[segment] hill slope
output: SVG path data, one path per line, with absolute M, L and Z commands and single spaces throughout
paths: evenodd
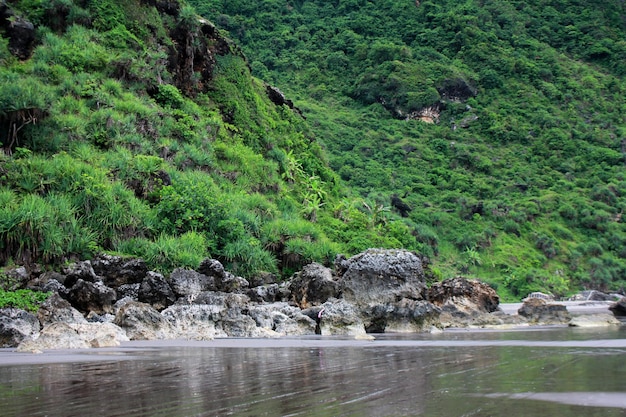
M 464 1 L 354 0 L 268 1 L 253 3 L 241 1 L 191 0 L 197 11 L 228 31 L 247 55 L 254 74 L 282 88 L 303 112 L 313 131 L 329 151 L 330 165 L 354 191 L 359 192 L 369 209 L 411 229 L 418 249 L 432 257 L 436 272 L 443 277 L 468 272 L 492 283 L 505 298 L 519 297 L 537 289 L 562 295 L 580 286 L 604 289 L 623 289 L 626 275 L 626 230 L 623 214 L 626 198 L 625 80 L 626 68 L 626 10 L 621 1 Z
M 337 252 L 349 253 L 372 246 L 411 246 L 413 239 L 407 226 L 377 226 L 362 212 L 342 202 L 349 200 L 307 123 L 279 91 L 252 77 L 240 49 L 186 4 L 176 1 L 48 1 L 26 0 L 0 3 L 0 140 L 3 151 L 0 160 L 0 264 L 53 267 L 69 260 L 89 258 L 102 250 L 144 257 L 152 268 L 167 271 L 175 267 L 196 267 L 205 256 L 219 258 L 230 270 L 250 278 L 269 273 L 287 276 L 311 260 L 331 264 Z M 335 236 L 327 237 L 330 222 Z M 320 218 L 334 219 L 322 224 Z

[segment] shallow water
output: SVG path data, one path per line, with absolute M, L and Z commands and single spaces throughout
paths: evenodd
M 300 338 L 271 340 L 229 339 L 206 342 L 132 342 L 120 348 L 23 356 L 4 349 L 0 351 L 0 416 L 382 416 L 626 416 L 626 329 L 616 330 L 589 331 L 570 329 L 546 329 L 534 331 L 454 331 L 436 335 L 378 335 L 375 341 L 357 341 L 344 338 Z

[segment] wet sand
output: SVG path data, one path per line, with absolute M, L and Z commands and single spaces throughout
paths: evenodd
M 527 328 L 517 331 L 520 337 L 513 340 L 492 340 L 480 338 L 480 333 L 502 333 L 502 331 L 477 329 L 447 330 L 440 335 L 431 335 L 425 334 L 419 339 L 404 339 L 408 335 L 380 335 L 374 340 L 368 341 L 356 339 L 352 337 L 324 337 L 318 336 L 288 337 L 269 339 L 243 338 L 226 338 L 209 341 L 173 340 L 131 341 L 114 348 L 103 348 L 64 350 L 50 350 L 40 353 L 26 353 L 18 352 L 14 349 L 0 349 L 0 368 L 4 366 L 109 361 L 119 361 L 134 360 L 152 352 L 170 348 L 252 349 L 298 348 L 307 349 L 330 348 L 412 348 L 416 349 L 450 347 L 517 347 L 622 349 L 626 348 L 626 338 L 587 340 L 528 340 L 523 333 L 551 329 Z M 476 335 L 476 340 L 467 339 L 453 340 L 454 336 L 472 334 Z

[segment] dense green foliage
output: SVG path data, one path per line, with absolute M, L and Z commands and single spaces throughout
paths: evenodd
M 228 31 L 245 51 L 254 74 L 280 87 L 302 109 L 312 129 L 328 148 L 331 168 L 372 207 L 391 208 L 413 232 L 420 250 L 430 256 L 439 275 L 470 274 L 491 282 L 505 298 L 516 298 L 538 289 L 563 295 L 583 286 L 607 290 L 624 289 L 626 273 L 626 229 L 622 214 L 626 203 L 626 140 L 625 136 L 626 8 L 621 1 L 499 1 L 326 0 L 257 2 L 210 0 L 191 0 L 197 11 Z M 426 115 L 434 125 L 415 120 Z
M 10 53 L 6 33 L 0 40 L 0 141 L 6 153 L 0 157 L 0 260 L 1 264 L 58 263 L 109 251 L 144 257 L 153 268 L 195 267 L 206 255 L 218 258 L 233 272 L 247 276 L 268 272 L 287 276 L 311 260 L 330 264 L 337 253 L 351 255 L 370 247 L 404 247 L 428 255 L 437 278 L 469 274 L 490 282 L 505 299 L 519 298 L 536 289 L 563 295 L 582 287 L 618 290 L 626 284 L 626 229 L 622 215 L 626 202 L 625 6 L 619 1 L 515 1 L 311 0 L 247 2 L 238 0 L 191 0 L 173 13 L 161 13 L 144 1 L 19 0 L 9 2 L 18 14 L 36 25 L 38 38 L 31 58 L 21 62 Z M 304 114 L 270 101 L 263 80 L 279 87 Z M 239 46 L 205 36 L 212 30 L 196 17 L 196 11 L 229 33 Z
M 326 161 L 324 151 L 304 120 L 297 112 L 269 100 L 264 82 L 251 77 L 247 63 L 235 47 L 218 35 L 211 35 L 211 26 L 201 20 L 188 5 L 164 14 L 140 1 L 95 0 L 86 2 L 25 0 L 10 2 L 16 14 L 36 24 L 37 41 L 31 58 L 20 62 L 9 52 L 6 32 L 0 47 L 0 142 L 4 151 L 0 157 L 0 265 L 43 263 L 51 265 L 91 257 L 102 250 L 144 257 L 151 267 L 166 272 L 176 267 L 196 267 L 205 256 L 220 259 L 228 269 L 244 276 L 270 272 L 285 277 L 313 260 L 330 265 L 338 252 L 351 254 L 371 246 L 396 247 L 411 239 L 409 227 L 372 221 L 363 205 L 353 204 Z M 193 72 L 185 72 L 190 58 Z

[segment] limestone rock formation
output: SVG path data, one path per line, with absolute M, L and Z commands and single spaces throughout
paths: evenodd
M 548 304 L 545 300 L 537 298 L 530 298 L 525 301 L 518 311 L 519 315 L 527 318 L 530 324 L 565 324 L 571 321 L 571 317 L 565 306 L 560 304 Z
M 315 305 L 319 305 L 331 298 L 337 298 L 340 294 L 340 287 L 338 282 L 333 278 L 331 270 L 318 263 L 312 263 L 303 267 L 302 271 L 295 273 L 291 280 L 288 287 L 291 293 L 291 300 L 302 309 L 308 308 Z
M 36 316 L 24 310 L 11 308 L 0 309 L 0 348 L 12 347 L 16 346 L 24 340 L 32 338 L 37 336 L 40 330 L 40 324 Z

